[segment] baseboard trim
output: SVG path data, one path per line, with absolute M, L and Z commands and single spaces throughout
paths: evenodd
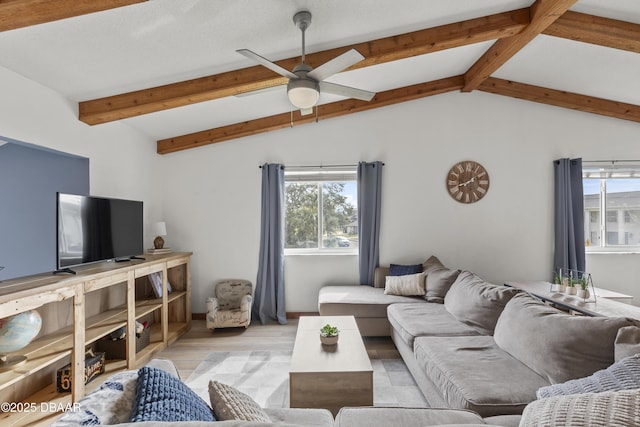
M 319 316 L 319 312 L 287 312 L 286 314 L 286 318 L 289 319 L 298 319 L 302 316 Z

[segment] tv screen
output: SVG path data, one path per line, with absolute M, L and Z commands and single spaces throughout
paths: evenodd
M 57 197 L 57 268 L 62 269 L 82 264 L 113 259 L 117 260 L 129 258 L 143 253 L 143 202 L 59 193 Z

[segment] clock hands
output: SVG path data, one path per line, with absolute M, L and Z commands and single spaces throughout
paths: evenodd
M 465 187 L 471 183 L 473 183 L 475 181 L 475 177 L 472 177 L 472 178 L 463 183 L 461 183 L 457 186 L 460 187 Z

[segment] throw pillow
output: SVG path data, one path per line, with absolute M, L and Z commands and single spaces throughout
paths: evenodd
M 423 271 L 423 265 L 421 264 L 410 265 L 390 264 L 390 269 L 389 276 L 397 276 L 410 275 L 420 273 Z
M 437 268 L 430 270 L 426 278 L 426 290 L 425 299 L 430 302 L 439 303 L 444 303 L 444 299 L 447 293 L 457 278 L 461 270 L 452 270 L 442 267 L 444 268 Z
M 163 370 L 146 366 L 137 371 L 139 372 L 135 398 L 133 404 L 133 408 L 130 418 L 130 422 L 155 421 L 216 421 L 211 409 L 206 402 L 180 380 L 174 376 Z
M 444 303 L 446 310 L 454 316 L 457 320 L 470 326 L 477 330 L 482 334 L 492 335 L 499 317 L 507 302 L 519 291 L 514 288 L 492 284 L 485 281 L 475 274 L 468 271 L 462 271 L 444 297 Z
M 624 427 L 640 425 L 640 390 L 625 390 L 614 392 L 592 393 L 564 396 L 556 396 L 534 401 L 525 407 L 520 423 L 520 427 Z
M 428 275 L 432 270 L 445 267 L 439 259 L 435 256 L 430 256 L 428 259 L 423 262 L 423 269 L 422 271 L 426 273 Z
M 619 361 L 623 359 L 640 353 L 640 327 L 633 325 L 635 326 L 628 326 L 620 328 L 617 333 L 615 341 L 614 356 L 615 361 Z
M 124 423 L 128 422 L 135 394 L 138 375 L 137 370 L 119 372 L 109 377 L 95 390 L 78 401 L 77 408 L 66 412 L 50 426 L 54 427 L 71 427 L 91 425 L 107 425 Z
M 235 420 L 254 421 L 270 423 L 271 420 L 264 410 L 249 396 L 230 386 L 216 381 L 209 381 L 209 392 L 211 405 L 218 420 Z
M 384 294 L 406 296 L 421 296 L 425 295 L 425 277 L 424 273 L 419 273 L 415 274 L 398 276 L 386 276 Z
M 587 393 L 598 393 L 606 391 L 614 391 L 636 389 L 640 388 L 640 355 L 635 355 L 624 359 L 603 370 L 598 371 L 588 377 L 578 379 L 570 380 L 564 383 L 556 384 L 538 389 L 536 394 L 539 399 L 554 396 Z
M 526 293 L 522 293 L 513 297 L 507 304 L 499 318 L 495 329 L 494 338 L 497 345 L 547 380 L 551 384 L 562 383 L 569 380 L 589 376 L 599 370 L 605 369 L 614 363 L 614 342 L 619 329 L 632 324 L 631 320 L 625 318 L 603 317 L 573 316 L 548 306 Z

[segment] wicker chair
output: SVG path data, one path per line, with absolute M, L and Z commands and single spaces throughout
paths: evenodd
M 207 304 L 206 327 L 210 329 L 233 327 L 248 327 L 251 321 L 252 297 L 252 284 L 250 281 L 238 279 L 231 279 L 218 282 L 214 285 L 214 297 L 207 298 Z

